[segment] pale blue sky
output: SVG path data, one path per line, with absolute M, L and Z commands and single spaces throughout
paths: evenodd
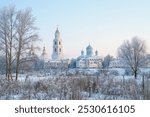
M 64 47 L 64 53 L 65 57 L 77 57 L 80 53 L 81 49 L 85 49 L 90 42 L 94 49 L 99 51 L 99 55 L 105 56 L 106 54 L 116 55 L 117 49 L 122 43 L 124 39 L 125 40 L 130 39 L 135 36 L 138 36 L 143 39 L 146 40 L 148 48 L 150 49 L 150 0 L 0 0 L 0 7 L 11 5 L 16 5 L 17 8 L 20 9 L 31 7 L 34 15 L 37 19 L 36 24 L 39 29 L 39 33 L 43 41 L 39 43 L 41 47 L 45 45 L 49 57 L 51 56 L 52 48 L 52 43 L 57 25 L 59 25 L 59 29 L 61 33 L 62 38 Z

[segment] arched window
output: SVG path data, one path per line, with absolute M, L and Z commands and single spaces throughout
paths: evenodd
M 55 42 L 55 45 L 57 45 L 57 42 Z
M 61 48 L 60 47 L 59 52 L 61 52 Z
M 59 42 L 59 46 L 61 43 L 62 42 Z
M 55 47 L 55 52 L 57 52 L 57 49 Z

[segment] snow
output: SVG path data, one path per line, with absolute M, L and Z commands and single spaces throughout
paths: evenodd
M 43 76 L 42 74 L 40 75 L 36 74 L 38 75 L 34 75 L 24 74 L 19 74 L 19 76 L 18 80 L 22 82 L 25 82 L 25 80 L 36 81 L 37 81 L 49 78 L 49 76 Z M 15 77 L 14 78 L 15 80 Z
M 70 69 L 66 72 L 69 74 L 74 75 L 78 73 L 78 74 L 85 75 L 94 75 L 98 73 L 99 73 L 99 69 Z
M 110 67 L 109 72 L 112 72 L 117 71 L 119 73 L 117 74 L 121 76 L 125 74 L 125 69 L 123 68 L 111 68 Z
M 143 74 L 147 74 L 150 73 L 150 68 L 140 68 L 140 70 Z
M 135 96 L 133 95 L 137 90 L 138 99 L 143 99 L 141 92 L 142 90 L 142 85 L 143 81 L 142 80 L 143 76 L 139 75 L 136 80 L 135 80 L 134 76 L 129 75 L 125 75 L 125 70 L 120 68 L 112 68 L 114 69 L 110 69 L 107 75 L 97 74 L 101 71 L 98 69 L 70 69 L 67 71 L 57 71 L 56 74 L 58 75 L 54 75 L 50 73 L 44 73 L 36 72 L 25 74 L 19 74 L 19 79 L 18 84 L 12 81 L 12 85 L 7 86 L 7 82 L 6 85 L 7 89 L 0 95 L 0 99 L 39 99 L 37 100 L 44 99 L 82 99 L 91 100 L 114 99 L 118 100 L 129 99 L 135 99 Z M 95 81 L 96 80 L 97 85 L 95 85 L 95 91 L 90 94 L 89 89 L 90 83 L 92 89 L 92 85 Z M 144 69 L 144 67 L 141 71 L 146 73 L 150 73 L 149 71 L 150 69 Z M 14 92 L 9 95 L 4 92 L 8 90 L 10 92 Z M 119 73 L 116 75 L 111 73 L 115 72 L 113 71 L 117 71 Z M 1 80 L 5 78 L 5 76 L 1 75 Z M 2 85 L 3 83 L 4 82 L 0 81 Z M 134 86 L 135 82 L 137 87 Z M 148 81 L 149 83 L 149 80 L 145 80 L 146 82 Z M 16 89 L 15 90 L 16 87 L 20 87 Z M 12 88 L 10 87 L 14 87 L 14 89 Z M 2 89 L 0 90 L 3 90 L 3 86 Z M 15 74 L 12 75 L 15 76 Z

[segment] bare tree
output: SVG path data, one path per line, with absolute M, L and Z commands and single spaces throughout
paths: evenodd
M 38 34 L 36 33 L 36 29 L 38 29 L 34 26 L 35 20 L 35 18 L 33 17 L 31 13 L 31 9 L 24 9 L 26 10 L 22 10 L 18 12 L 17 17 L 17 34 L 16 38 L 17 42 L 17 46 L 16 48 L 17 52 L 16 65 L 16 80 L 18 79 L 19 69 L 21 63 L 21 59 L 23 58 L 26 53 L 26 51 L 30 49 L 29 45 L 38 39 Z
M 16 74 L 16 80 L 18 79 L 19 69 L 21 62 L 22 59 L 26 57 L 27 53 L 31 48 L 30 47 L 31 43 L 32 43 L 38 39 L 38 36 L 36 32 L 35 22 L 35 18 L 33 17 L 31 13 L 31 9 L 20 10 L 16 10 L 14 6 L 10 6 L 2 9 L 1 8 L 0 15 L 0 41 L 1 47 L 0 49 L 5 56 L 6 74 L 6 78 L 10 80 L 10 79 L 13 80 L 12 75 L 12 71 L 13 65 L 14 63 Z M 28 59 L 23 59 L 26 60 Z
M 103 68 L 107 68 L 107 70 L 109 66 L 111 61 L 113 60 L 113 56 L 109 55 L 108 54 L 105 58 L 104 56 L 104 59 L 102 63 Z
M 12 80 L 12 65 L 15 59 L 15 55 L 14 52 L 15 52 L 13 48 L 14 45 L 13 44 L 16 34 L 16 24 L 17 14 L 14 6 L 11 6 L 3 8 L 0 12 L 0 41 L 2 50 L 5 55 L 6 69 L 6 75 L 7 79 Z
M 124 43 L 119 47 L 118 51 L 118 55 L 123 61 L 132 71 L 134 75 L 134 76 L 136 80 L 139 68 L 140 67 L 144 65 L 144 57 L 146 53 L 146 46 L 144 41 L 139 39 L 138 37 L 133 37 L 135 38 L 132 38 L 131 42 L 127 40 L 128 41 L 124 41 Z

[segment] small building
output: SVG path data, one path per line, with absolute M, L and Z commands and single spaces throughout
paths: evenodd
M 64 59 L 66 60 L 59 60 L 55 61 L 57 60 L 53 61 L 55 60 L 51 60 L 47 62 L 46 61 L 45 68 L 46 69 L 67 69 L 70 62 L 69 59 Z
M 150 68 L 150 54 L 147 54 L 145 57 L 145 64 L 142 66 L 145 68 Z
M 126 68 L 127 66 L 128 65 L 124 65 L 126 64 L 121 60 L 117 58 L 117 59 L 112 60 L 110 63 L 109 68 Z
M 100 56 L 98 56 L 98 52 L 96 49 L 95 54 L 94 56 L 93 53 L 93 49 L 91 45 L 89 44 L 86 49 L 86 55 L 84 55 L 84 51 L 82 49 L 81 54 L 77 59 L 76 64 L 77 69 L 78 68 L 101 68 L 102 66 L 102 60 Z

